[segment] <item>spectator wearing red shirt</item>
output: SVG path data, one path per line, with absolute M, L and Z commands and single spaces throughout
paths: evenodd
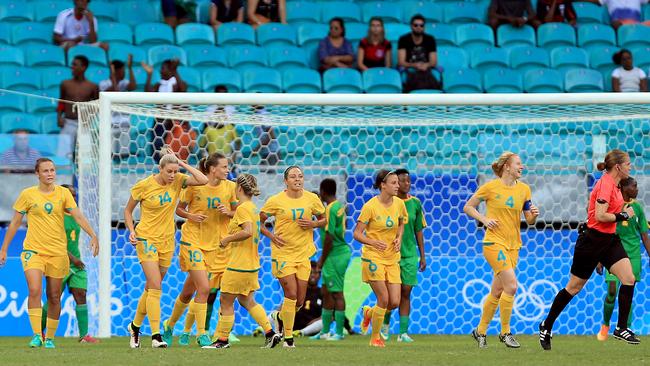
M 368 33 L 367 37 L 360 41 L 357 56 L 357 67 L 362 71 L 375 67 L 391 67 L 392 56 L 392 46 L 390 42 L 385 39 L 385 33 L 383 19 L 374 16 L 370 21 Z
M 537 7 L 537 17 L 542 23 L 559 22 L 566 22 L 574 26 L 576 25 L 577 16 L 572 5 L 573 1 L 571 0 L 538 0 Z

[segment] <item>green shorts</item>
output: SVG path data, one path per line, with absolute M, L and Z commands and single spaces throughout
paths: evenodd
M 635 258 L 630 258 L 630 260 L 632 267 L 633 273 L 637 282 L 641 281 L 642 263 L 640 256 Z M 607 282 L 616 281 L 618 282 L 618 278 L 614 275 L 606 271 L 606 277 L 605 279 Z
M 329 292 L 343 292 L 344 286 L 345 274 L 351 258 L 350 252 L 334 256 L 328 256 L 322 268 L 322 280 L 323 286 L 326 286 Z
M 80 269 L 74 267 L 70 267 L 70 271 L 68 275 L 63 279 L 63 285 L 68 287 L 69 290 L 73 288 L 82 289 L 87 290 L 87 274 L 86 270 Z
M 403 285 L 415 286 L 418 284 L 417 275 L 419 268 L 419 257 L 410 257 L 408 258 L 401 258 L 400 263 L 400 274 L 401 280 Z

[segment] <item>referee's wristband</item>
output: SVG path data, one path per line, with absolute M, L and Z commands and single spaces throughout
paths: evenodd
M 616 218 L 616 222 L 626 221 L 630 218 L 628 213 L 626 212 L 622 212 L 614 214 Z

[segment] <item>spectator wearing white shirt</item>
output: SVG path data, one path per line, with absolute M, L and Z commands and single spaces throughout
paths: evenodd
M 74 7 L 60 12 L 57 17 L 54 27 L 53 39 L 55 44 L 61 46 L 66 50 L 79 44 L 86 44 L 100 47 L 107 51 L 108 44 L 97 42 L 97 20 L 88 8 L 88 4 L 91 0 L 74 0 Z
M 119 60 L 113 60 L 110 65 L 110 78 L 99 82 L 99 88 L 100 92 L 107 91 L 123 92 L 136 90 L 136 81 L 132 67 L 132 55 L 129 54 L 126 67 L 127 65 L 129 72 L 129 79 L 125 79 L 125 63 Z M 112 112 L 112 119 L 113 149 L 113 155 L 121 158 L 128 157 L 130 153 L 129 144 L 130 146 L 130 120 L 129 115 L 117 112 Z
M 626 49 L 622 49 L 613 55 L 613 60 L 616 65 L 620 65 L 612 73 L 612 88 L 614 92 L 643 92 L 647 91 L 647 76 L 645 72 L 639 68 L 634 67 L 632 53 Z
M 612 27 L 616 29 L 622 25 L 642 23 L 650 26 L 650 21 L 642 22 L 642 17 L 641 6 L 649 2 L 646 0 L 587 0 L 593 3 L 606 6 L 610 17 Z

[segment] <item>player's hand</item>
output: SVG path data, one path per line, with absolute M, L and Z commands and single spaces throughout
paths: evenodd
M 531 214 L 535 217 L 537 217 L 539 215 L 539 211 L 538 207 L 531 203 L 530 206 L 530 210 L 529 210 Z
M 497 228 L 499 224 L 497 220 L 486 218 L 482 223 L 486 228 L 493 229 Z
M 85 16 L 89 22 L 94 24 L 94 15 L 90 10 L 86 10 L 85 12 Z
M 85 267 L 84 263 L 78 258 L 76 257 L 72 257 L 71 255 L 71 261 L 73 265 L 81 269 L 84 269 Z
M 91 250 L 94 257 L 95 257 L 98 255 L 99 251 L 99 244 L 97 236 L 95 236 L 91 238 L 90 243 Z
M 175 58 L 170 61 L 170 70 L 174 73 L 176 73 L 178 65 L 180 64 L 180 60 L 176 58 Z
M 224 241 L 223 238 L 220 242 L 220 248 L 226 248 L 229 243 Z
M 129 235 L 129 241 L 134 247 L 138 242 L 138 241 L 134 232 L 130 232 Z
M 204 222 L 207 218 L 207 215 L 203 214 L 188 214 L 188 219 L 195 222 L 200 223 Z
M 133 55 L 132 54 L 128 54 L 127 61 L 127 66 L 128 68 L 132 68 L 133 59 Z
M 419 270 L 420 272 L 424 272 L 425 271 L 427 267 L 426 260 L 424 257 L 421 257 L 419 263 Z
M 382 241 L 378 240 L 371 240 L 369 244 L 372 247 L 380 251 L 383 251 L 387 249 L 388 245 Z
M 3 250 L 1 251 L 0 252 L 0 267 L 4 266 L 6 264 L 7 256 L 7 252 Z
M 303 229 L 311 229 L 314 227 L 314 223 L 313 220 L 307 219 L 299 219 L 295 222 Z
M 273 235 L 271 240 L 273 244 L 280 248 L 284 247 L 286 244 L 286 243 L 281 237 L 277 235 Z
M 635 214 L 634 210 L 631 206 L 627 205 L 624 209 L 624 210 L 629 216 L 629 218 L 631 218 L 635 216 Z
M 395 252 L 399 252 L 401 249 L 401 238 L 397 238 L 393 240 L 392 245 L 393 243 L 393 248 Z
M 603 269 L 604 268 L 602 264 L 600 263 L 599 262 L 596 268 L 596 271 L 598 275 L 603 275 L 604 272 Z
M 218 204 L 217 207 L 217 211 L 222 214 L 226 215 L 230 215 L 231 212 L 230 211 L 226 206 L 222 204 Z
M 141 66 L 149 76 L 152 75 L 153 71 L 153 67 L 152 66 L 147 64 L 145 61 L 141 61 Z

